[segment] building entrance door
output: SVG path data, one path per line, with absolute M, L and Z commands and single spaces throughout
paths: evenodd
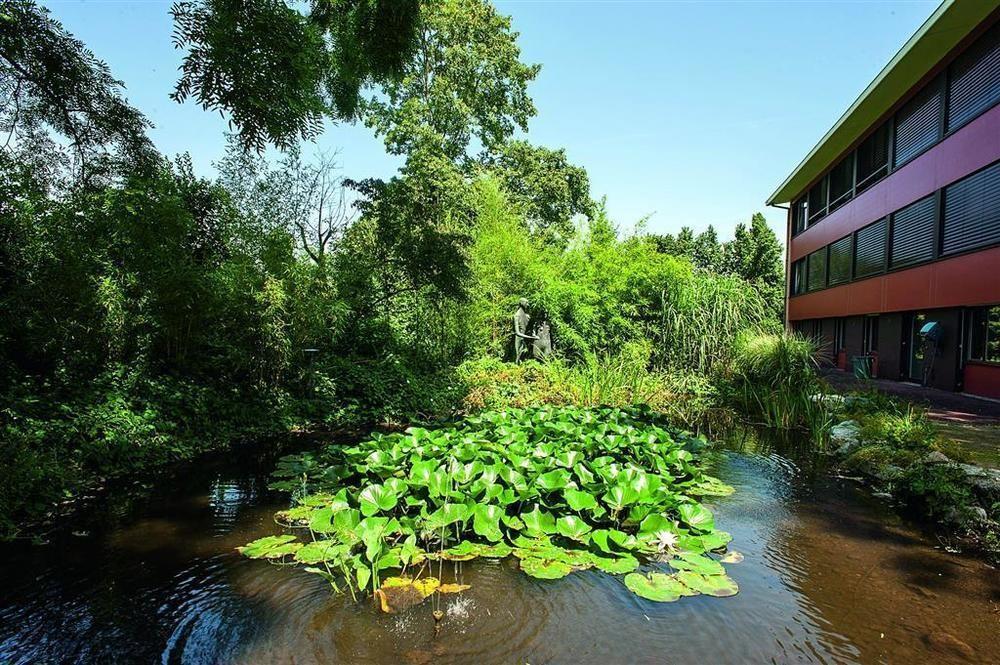
M 905 337 L 906 347 L 902 356 L 906 359 L 906 378 L 911 381 L 921 382 L 923 378 L 923 370 L 925 358 L 925 352 L 923 342 L 919 334 L 920 330 L 927 321 L 927 315 L 923 313 L 908 314 L 909 324 L 906 329 Z

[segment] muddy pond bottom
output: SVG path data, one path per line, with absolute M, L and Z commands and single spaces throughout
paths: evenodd
M 0 546 L 0 663 L 69 662 L 98 663 L 702 663 L 831 663 L 1000 662 L 1000 572 L 980 561 L 949 555 L 851 483 L 811 477 L 798 464 L 781 455 L 725 452 L 712 471 L 737 491 L 711 504 L 717 525 L 733 534 L 732 548 L 746 555 L 742 563 L 726 567 L 742 591 L 733 598 L 695 597 L 661 605 L 635 597 L 617 578 L 595 571 L 578 572 L 556 582 L 529 578 L 516 570 L 516 559 L 465 563 L 461 581 L 472 589 L 440 600 L 445 616 L 436 634 L 430 600 L 397 616 L 380 614 L 371 602 L 333 595 L 324 581 L 299 569 L 243 559 L 233 548 L 259 537 L 279 532 L 272 513 L 288 505 L 284 496 L 265 490 L 272 461 L 206 466 L 176 481 L 111 525 L 89 524 L 44 546 L 8 545 Z

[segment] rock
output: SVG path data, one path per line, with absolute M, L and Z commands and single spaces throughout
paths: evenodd
M 975 657 L 975 653 L 972 647 L 949 633 L 942 631 L 935 631 L 924 636 L 924 640 L 928 647 L 937 652 L 945 655 L 956 656 L 972 661 Z
M 883 482 L 890 482 L 896 480 L 901 477 L 903 473 L 903 469 L 896 465 L 888 464 L 883 466 L 872 468 L 871 472 L 874 477 Z
M 967 481 L 971 486 L 980 491 L 989 495 L 995 495 L 1000 496 L 1000 470 L 981 467 L 973 464 L 959 464 L 958 467 L 965 473 Z
M 836 446 L 836 454 L 840 456 L 845 456 L 851 453 L 860 443 L 860 428 L 857 422 L 853 420 L 846 420 L 832 427 L 830 431 L 830 440 L 831 446 Z
M 922 458 L 920 462 L 927 464 L 946 464 L 951 462 L 951 459 L 939 451 L 932 451 Z

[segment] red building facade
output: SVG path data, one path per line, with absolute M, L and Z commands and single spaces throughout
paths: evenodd
M 787 319 L 790 327 L 819 339 L 827 359 L 847 369 L 855 356 L 872 358 L 878 377 L 923 382 L 941 388 L 1000 398 L 1000 9 L 1000 0 L 980 3 L 944 3 L 769 200 L 768 204 L 788 204 L 787 281 Z M 936 322 L 937 340 L 929 341 L 920 332 Z

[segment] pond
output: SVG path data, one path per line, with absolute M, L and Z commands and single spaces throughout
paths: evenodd
M 745 554 L 744 562 L 726 567 L 741 589 L 731 598 L 696 597 L 662 605 L 637 598 L 615 578 L 589 569 L 552 582 L 519 574 L 512 557 L 502 561 L 477 560 L 464 566 L 464 580 L 472 589 L 440 601 L 446 616 L 436 634 L 430 601 L 396 616 L 380 614 L 372 603 L 332 594 L 325 581 L 298 568 L 282 568 L 239 556 L 235 547 L 280 530 L 273 520 L 274 512 L 287 506 L 287 496 L 265 489 L 274 458 L 249 456 L 240 463 L 210 463 L 168 481 L 154 495 L 124 515 L 87 524 L 42 546 L 0 545 L 0 662 L 324 663 L 339 662 L 614 663 L 876 662 L 993 662 L 1000 651 L 1000 573 L 982 562 L 949 554 L 855 485 L 812 472 L 809 457 L 730 450 L 721 453 L 712 473 L 737 489 L 733 495 L 709 501 L 718 525 L 733 534 L 732 548 Z

